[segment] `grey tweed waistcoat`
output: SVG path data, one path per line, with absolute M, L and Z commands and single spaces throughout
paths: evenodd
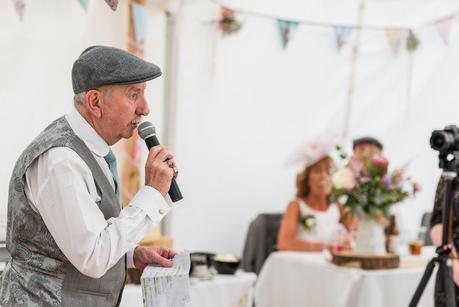
M 67 147 L 75 151 L 90 168 L 101 200 L 98 204 L 106 219 L 118 216 L 120 211 L 119 202 L 112 187 L 91 152 L 81 139 L 75 135 L 65 118 L 61 117 L 52 123 L 26 148 L 17 161 L 13 171 L 9 187 L 6 246 L 11 255 L 11 259 L 6 266 L 2 278 L 0 294 L 1 306 L 80 306 L 84 307 L 97 306 L 113 306 L 118 305 L 122 294 L 126 273 L 126 256 L 122 257 L 103 277 L 96 279 L 81 274 L 69 261 L 58 247 L 39 214 L 30 206 L 25 194 L 25 174 L 27 169 L 37 157 L 51 148 L 56 147 Z

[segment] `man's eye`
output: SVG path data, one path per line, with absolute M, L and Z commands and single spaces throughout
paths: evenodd
M 131 94 L 130 97 L 131 100 L 136 100 L 138 97 L 138 95 L 136 94 Z

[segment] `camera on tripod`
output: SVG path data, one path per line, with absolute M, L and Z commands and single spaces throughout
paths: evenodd
M 459 168 L 459 128 L 454 125 L 448 125 L 442 130 L 433 130 L 430 140 L 430 144 L 432 149 L 439 151 L 439 167 L 446 171 L 458 172 Z
M 459 151 L 459 128 L 454 125 L 450 125 L 441 130 L 433 130 L 430 140 L 431 148 L 439 152 L 439 167 L 443 169 L 441 180 L 439 184 L 442 188 L 443 195 L 441 207 L 442 223 L 442 240 L 441 245 L 436 248 L 436 256 L 430 260 L 426 267 L 425 271 L 408 307 L 416 307 L 428 282 L 429 279 L 433 272 L 436 265 L 438 265 L 434 296 L 435 306 L 448 307 L 456 307 L 456 295 L 450 256 L 453 246 L 449 241 L 450 237 L 457 237 L 457 232 L 450 235 L 453 230 L 451 226 L 453 222 L 453 215 L 459 222 L 459 199 L 458 195 Z

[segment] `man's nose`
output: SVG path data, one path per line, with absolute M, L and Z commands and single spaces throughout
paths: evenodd
M 141 101 L 138 106 L 136 112 L 138 115 L 142 115 L 144 116 L 148 115 L 150 111 L 149 108 L 147 100 L 146 101 L 145 97 L 142 97 Z

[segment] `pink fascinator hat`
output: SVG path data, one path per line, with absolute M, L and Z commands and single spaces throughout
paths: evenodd
M 314 164 L 324 158 L 331 155 L 337 143 L 338 138 L 335 134 L 327 133 L 328 134 L 321 135 L 313 139 L 308 139 L 300 146 L 298 148 L 289 160 L 288 163 L 290 165 L 299 166 L 305 168 L 310 166 Z

